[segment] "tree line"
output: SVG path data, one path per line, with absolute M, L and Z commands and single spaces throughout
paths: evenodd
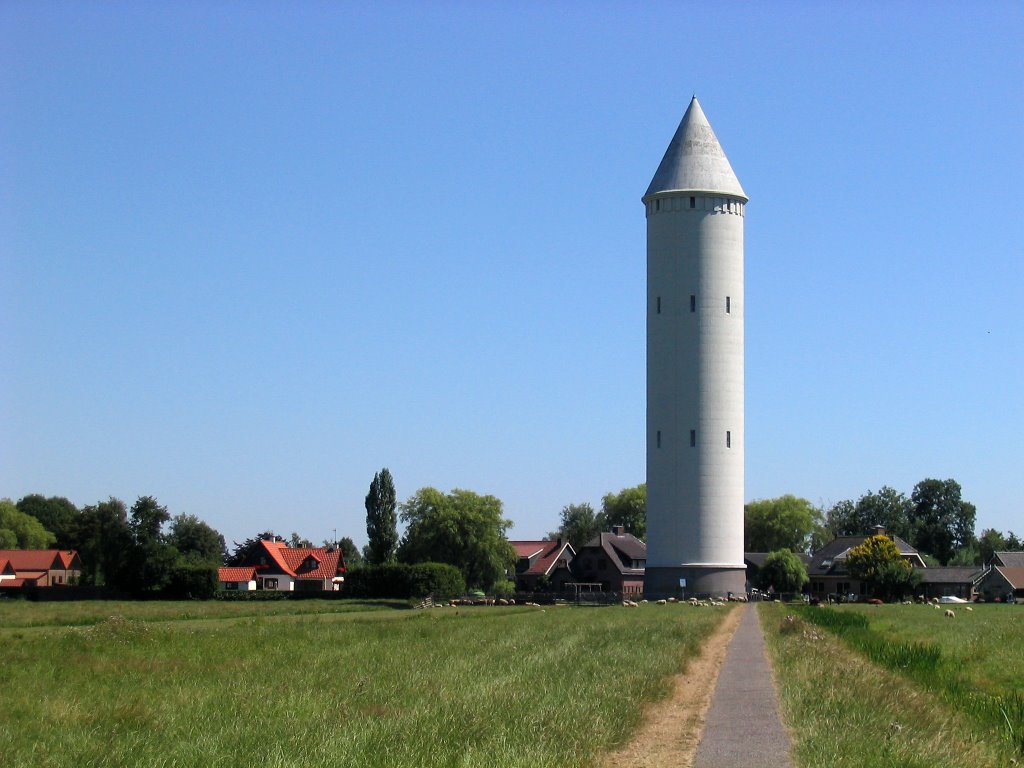
M 745 506 L 745 550 L 759 552 L 788 549 L 794 552 L 813 552 L 837 537 L 870 534 L 876 526 L 884 527 L 887 534 L 899 537 L 919 551 L 927 563 L 934 565 L 980 565 L 988 561 L 994 551 L 1022 550 L 1022 542 L 1013 531 L 1005 533 L 989 528 L 975 536 L 976 506 L 963 499 L 961 487 L 955 479 L 925 479 L 915 485 L 909 497 L 889 486 L 865 493 L 857 500 L 843 500 L 826 507 L 816 507 L 806 499 L 791 495 L 751 502 Z
M 129 510 L 121 500 L 115 498 L 79 509 L 66 498 L 31 493 L 14 504 L 8 499 L 0 501 L 0 548 L 77 550 L 83 565 L 81 585 L 105 587 L 138 595 L 207 596 L 217 589 L 217 569 L 226 555 L 224 537 L 193 514 L 173 515 L 152 496 L 140 496 Z

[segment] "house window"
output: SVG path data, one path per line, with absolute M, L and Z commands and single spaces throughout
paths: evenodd
M 690 445 L 691 447 L 695 447 L 696 443 L 696 430 L 690 430 Z
M 690 295 L 690 309 L 691 313 L 695 312 L 696 308 L 696 299 L 695 295 Z
M 278 579 L 274 578 L 265 578 L 264 581 L 264 589 L 278 589 Z
M 224 587 L 225 590 L 238 590 L 238 582 L 225 582 Z
M 731 448 L 731 431 L 726 431 L 726 446 L 727 448 Z

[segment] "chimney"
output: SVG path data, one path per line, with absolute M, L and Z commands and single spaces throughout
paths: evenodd
M 874 528 L 874 534 L 872 535 L 878 536 L 882 536 L 886 535 L 886 527 L 883 525 L 875 525 Z
M 617 536 L 621 536 L 625 534 L 625 530 L 623 525 L 615 525 L 612 529 L 613 534 Z

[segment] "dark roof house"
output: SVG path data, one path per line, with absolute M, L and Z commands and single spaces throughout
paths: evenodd
M 570 565 L 577 554 L 568 541 L 559 540 L 509 541 L 517 555 L 514 577 L 518 591 L 535 591 L 540 587 L 546 586 L 555 591 L 562 591 L 567 583 L 574 580 Z
M 603 591 L 634 595 L 643 594 L 644 574 L 646 566 L 647 548 L 645 543 L 633 535 L 625 532 L 623 526 L 617 526 L 610 532 L 603 532 L 582 547 L 573 561 L 573 569 L 578 582 L 600 584 Z
M 1024 552 L 1018 551 L 1010 552 L 994 552 L 989 561 L 989 565 L 1004 567 L 1019 568 L 1024 568 Z

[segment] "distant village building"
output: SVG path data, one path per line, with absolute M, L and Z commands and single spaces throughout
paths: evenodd
M 283 591 L 337 591 L 343 583 L 346 569 L 341 550 L 324 548 L 291 548 L 285 541 L 275 540 L 261 540 L 260 545 L 242 567 L 220 568 L 218 575 L 222 590 L 246 590 L 261 589 Z
M 615 526 L 611 532 L 603 532 L 580 548 L 573 562 L 573 569 L 578 583 L 600 585 L 601 591 L 620 593 L 624 595 L 643 595 L 647 552 L 647 545 L 635 536 L 626 532 L 622 526 Z
M 811 555 L 811 563 L 808 568 L 809 586 L 809 593 L 812 597 L 825 598 L 830 595 L 843 596 L 864 594 L 864 586 L 859 580 L 852 578 L 846 566 L 846 560 L 850 550 L 862 544 L 873 535 L 887 535 L 884 527 L 878 526 L 871 534 L 838 537 Z M 923 569 L 925 564 L 918 551 L 908 543 L 897 536 L 888 535 L 896 545 L 902 558 L 910 563 L 911 567 Z
M 0 589 L 15 590 L 26 588 L 37 588 L 60 587 L 76 584 L 80 581 L 82 570 L 82 562 L 76 550 L 0 550 Z
M 558 540 L 509 541 L 517 555 L 514 577 L 517 592 L 533 592 L 539 589 L 560 592 L 566 590 L 566 584 L 574 580 L 571 566 L 577 554 L 568 541 Z

